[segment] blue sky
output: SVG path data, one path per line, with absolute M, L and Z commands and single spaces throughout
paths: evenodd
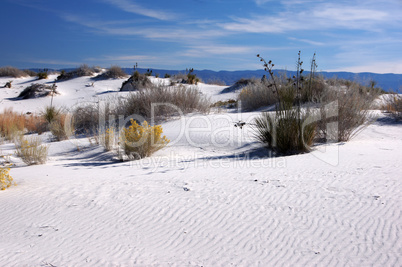
M 59 68 L 76 67 L 83 63 L 105 67 L 113 65 L 132 67 L 136 62 L 143 68 L 184 69 L 188 68 L 218 70 L 253 70 L 263 68 L 255 55 L 259 54 L 274 62 L 276 67 L 291 70 L 295 69 L 297 54 L 301 49 L 306 70 L 313 53 L 317 53 L 318 70 L 389 73 L 402 73 L 402 0 L 351 0 L 345 1 L 275 0 L 180 0 L 176 1 L 156 0 L 149 1 L 125 0 L 0 0 L 1 10 L 0 22 L 2 26 L 0 48 L 2 52 L 0 66 L 10 65 L 21 68 L 36 67 Z

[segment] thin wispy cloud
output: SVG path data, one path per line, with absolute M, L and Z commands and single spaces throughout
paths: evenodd
M 228 34 L 219 29 L 200 29 L 192 27 L 187 28 L 183 27 L 171 26 L 167 27 L 161 26 L 153 27 L 136 25 L 130 21 L 125 22 L 123 21 L 114 22 L 105 20 L 95 19 L 74 15 L 62 15 L 63 19 L 70 22 L 73 22 L 91 29 L 95 32 L 108 35 L 131 36 L 141 36 L 150 39 L 173 42 L 193 42 L 196 40 L 203 40 L 215 37 L 222 37 Z
M 265 0 L 237 1 L 229 5 L 227 0 L 170 1 L 156 0 L 149 2 L 137 0 L 120 0 L 80 1 L 73 4 L 63 1 L 29 0 L 6 0 L 1 3 L 5 16 L 0 17 L 0 22 L 5 25 L 4 36 L 14 36 L 13 41 L 0 43 L 0 48 L 7 53 L 0 60 L 4 64 L 12 64 L 15 59 L 19 65 L 17 58 L 27 59 L 23 66 L 31 66 L 33 59 L 27 62 L 34 47 L 35 57 L 53 60 L 34 60 L 39 68 L 41 63 L 64 66 L 87 61 L 95 65 L 119 64 L 130 67 L 136 61 L 144 67 L 155 67 L 164 66 L 170 69 L 193 67 L 219 70 L 224 69 L 261 68 L 254 56 L 259 53 L 274 61 L 277 68 L 294 69 L 297 52 L 301 49 L 305 63 L 316 50 L 320 70 L 339 69 L 362 70 L 366 66 L 377 70 L 374 62 L 399 62 L 402 57 L 400 49 L 402 42 L 402 2 L 398 0 L 350 0 Z M 42 29 L 46 25 L 48 31 L 35 30 L 35 37 L 26 42 L 26 36 L 32 36 L 32 29 Z M 60 43 L 66 43 L 62 54 L 59 50 Z M 31 14 L 29 18 L 22 15 Z M 20 25 L 31 25 L 24 28 Z
M 341 5 L 323 3 L 304 6 L 300 9 L 293 8 L 276 14 L 264 15 L 258 15 L 252 14 L 248 17 L 236 17 L 230 22 L 220 24 L 221 27 L 227 30 L 240 32 L 261 33 L 283 33 L 293 31 L 307 30 L 340 29 L 357 29 L 367 31 L 377 30 L 384 26 L 389 25 L 400 19 L 391 11 L 379 10 L 378 5 L 370 8 L 360 8 L 353 5 Z
M 325 45 L 325 43 L 311 40 L 300 38 L 288 37 L 289 40 L 305 43 L 316 46 L 321 46 Z
M 141 5 L 129 0 L 103 0 L 103 1 L 112 5 L 119 9 L 123 10 L 123 11 L 140 15 L 160 20 L 174 20 L 178 19 L 178 14 L 175 14 L 153 8 L 146 8 Z

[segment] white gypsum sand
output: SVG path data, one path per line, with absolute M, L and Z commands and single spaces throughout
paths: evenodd
M 284 266 L 398 266 L 402 265 L 401 206 L 402 128 L 400 124 L 374 122 L 349 142 L 319 147 L 312 153 L 283 157 L 263 157 L 264 150 L 252 139 L 251 127 L 235 128 L 232 123 L 239 120 L 248 121 L 259 113 L 222 113 L 204 115 L 193 114 L 163 123 L 164 132 L 172 143 L 149 158 L 130 162 L 113 161 L 113 154 L 98 146 L 91 146 L 86 138 L 50 143 L 49 161 L 44 165 L 26 166 L 14 154 L 14 145 L 10 143 L 0 145 L 3 154 L 11 154 L 11 159 L 17 166 L 10 171 L 17 185 L 0 192 L 0 265 L 5 266 Z M 124 79 L 99 81 L 92 87 L 85 87 L 90 81 L 88 76 L 58 83 L 60 94 L 54 98 L 54 105 L 70 107 L 82 101 L 93 101 L 106 95 L 127 94 L 116 92 Z M 30 78 L 14 79 L 13 89 L 0 89 L 1 108 L 13 107 L 15 111 L 37 112 L 50 103 L 50 98 L 15 101 L 8 99 L 16 96 L 30 83 Z M 236 97 L 219 94 L 223 87 L 200 84 L 199 88 L 215 100 L 223 100 Z M 0 85 L 10 79 L 0 78 Z M 49 138 L 45 134 L 41 137 L 47 142 Z

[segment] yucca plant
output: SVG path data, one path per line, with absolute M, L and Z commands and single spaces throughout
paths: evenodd
M 273 87 L 273 92 L 277 95 L 278 99 L 276 106 L 275 116 L 265 112 L 255 119 L 254 123 L 256 127 L 256 138 L 270 149 L 282 154 L 291 154 L 304 152 L 308 151 L 314 139 L 315 135 L 316 123 L 311 123 L 307 124 L 306 119 L 311 115 L 308 110 L 303 113 L 301 109 L 301 91 L 304 78 L 302 75 L 303 71 L 302 66 L 303 63 L 300 58 L 300 51 L 298 52 L 297 73 L 293 78 L 293 83 L 288 87 L 282 88 L 279 92 L 272 69 L 274 65 L 271 60 L 267 62 L 259 55 L 256 56 L 264 63 L 264 70 L 270 74 L 272 81 L 269 87 Z M 297 103 L 295 108 L 294 103 Z

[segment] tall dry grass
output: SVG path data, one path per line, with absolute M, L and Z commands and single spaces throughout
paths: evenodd
M 129 95 L 129 97 L 123 102 L 119 113 L 126 116 L 137 115 L 143 116 L 146 119 L 150 119 L 153 115 L 155 119 L 161 119 L 180 114 L 180 113 L 185 114 L 193 112 L 198 112 L 205 113 L 209 112 L 210 106 L 211 105 L 209 99 L 204 96 L 196 87 L 188 87 L 183 85 L 175 86 L 156 85 L 151 87 L 140 90 Z M 152 115 L 152 108 L 154 104 L 154 112 Z M 155 104 L 159 104 L 156 107 Z

